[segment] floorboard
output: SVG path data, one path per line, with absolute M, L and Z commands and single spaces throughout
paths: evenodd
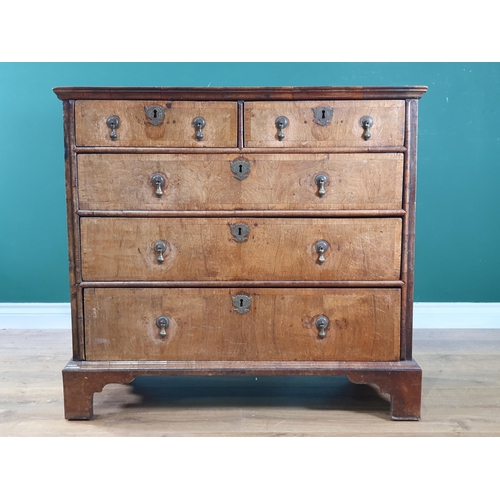
M 415 330 L 414 335 L 414 357 L 423 370 L 422 420 L 418 422 L 395 422 L 390 419 L 388 397 L 380 394 L 376 387 L 352 384 L 345 377 L 170 377 L 166 378 L 142 377 L 127 386 L 110 384 L 94 396 L 94 419 L 87 422 L 65 420 L 63 416 L 63 400 L 61 371 L 68 361 L 71 351 L 71 333 L 64 330 L 1 330 L 0 335 L 0 436 L 32 436 L 260 436 L 500 436 L 500 330 Z

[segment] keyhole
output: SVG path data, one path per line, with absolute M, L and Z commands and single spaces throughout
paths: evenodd
M 153 112 L 153 117 L 156 118 L 157 118 L 157 112 L 156 108 Z
M 239 168 L 239 172 L 242 173 L 242 166 L 240 163 Z
M 240 307 L 243 307 L 243 299 L 240 299 Z
M 242 229 L 240 226 L 238 229 L 238 235 L 241 235 L 242 233 Z
M 322 119 L 325 119 L 325 110 L 322 110 Z

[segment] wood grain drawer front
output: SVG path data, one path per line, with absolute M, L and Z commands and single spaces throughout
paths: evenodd
M 239 360 L 243 361 L 284 360 L 301 360 L 320 361 L 335 360 L 358 361 L 390 361 L 399 359 L 400 289 L 251 289 L 197 288 L 177 289 L 96 289 L 85 289 L 85 334 L 86 360 L 132 360 Z M 247 312 L 239 313 L 234 304 L 233 297 L 242 295 L 251 299 Z M 329 322 L 324 338 L 320 337 L 316 322 L 321 315 L 327 317 Z M 169 319 L 163 337 L 156 321 L 161 315 Z
M 84 281 L 191 281 L 260 280 L 264 281 L 285 280 L 399 280 L 400 274 L 402 224 L 399 218 L 312 219 L 306 218 L 237 218 L 233 219 L 217 218 L 104 218 L 81 218 L 82 272 Z M 321 254 L 315 246 L 322 239 L 329 244 L 324 256 L 324 262 L 320 263 Z M 154 251 L 158 240 L 166 244 L 163 252 Z
M 79 207 L 84 210 L 217 210 L 252 209 L 297 210 L 318 209 L 322 210 L 365 209 L 381 210 L 388 209 L 402 209 L 403 154 L 396 153 L 376 154 L 327 154 L 209 155 L 177 155 L 83 154 L 78 156 L 78 175 Z M 316 176 L 324 174 L 328 177 L 324 187 L 325 195 L 319 196 L 320 187 L 316 182 Z M 157 173 L 165 180 L 159 195 L 152 179 Z
M 202 102 L 180 101 L 171 102 L 145 101 L 83 101 L 76 101 L 76 142 L 77 146 L 136 147 L 237 147 L 237 102 Z M 203 140 L 196 139 L 196 130 L 192 120 L 200 116 L 205 120 L 205 126 L 201 130 Z M 107 119 L 112 116 L 117 116 L 119 120 L 119 127 L 115 129 L 116 139 L 111 138 L 112 130 L 107 124 Z M 146 109 L 151 117 L 146 116 Z M 153 117 L 156 109 L 157 118 Z M 164 117 L 161 122 L 161 116 L 164 112 Z
M 367 101 L 307 101 L 285 102 L 245 102 L 244 127 L 245 147 L 274 147 L 278 148 L 297 147 L 359 147 L 388 146 L 404 146 L 405 100 Z M 329 124 L 321 124 L 326 121 L 315 118 L 314 109 L 328 112 L 328 107 L 334 111 Z M 282 131 L 285 137 L 279 141 L 276 119 L 281 116 L 288 118 L 288 124 Z M 361 119 L 366 116 L 370 116 L 374 122 L 368 131 L 371 136 L 368 140 L 364 138 L 365 130 L 361 124 Z

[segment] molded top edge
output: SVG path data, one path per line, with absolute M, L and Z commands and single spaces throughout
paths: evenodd
M 66 100 L 175 100 L 251 100 L 332 99 L 348 100 L 377 99 L 419 99 L 427 90 L 428 86 L 395 86 L 363 87 L 359 86 L 341 87 L 318 87 L 310 87 L 56 87 L 52 89 L 59 99 Z

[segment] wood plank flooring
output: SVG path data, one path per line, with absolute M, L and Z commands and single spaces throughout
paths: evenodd
M 500 436 L 500 330 L 417 330 L 414 334 L 414 357 L 423 369 L 423 393 L 422 420 L 418 422 L 396 422 L 389 419 L 389 397 L 380 394 L 376 387 L 351 384 L 346 378 L 308 377 L 209 377 L 138 378 L 129 386 L 109 385 L 94 396 L 94 419 L 86 422 L 65 420 L 63 416 L 63 399 L 61 371 L 71 356 L 71 335 L 69 330 L 0 330 L 0 436 L 181 436 Z

